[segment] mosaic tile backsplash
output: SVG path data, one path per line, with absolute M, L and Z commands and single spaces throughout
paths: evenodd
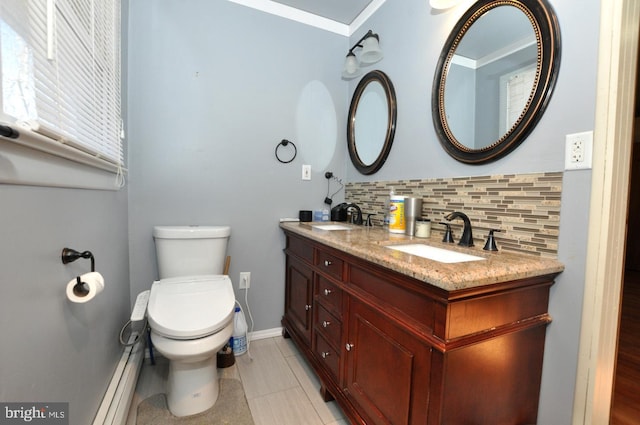
M 469 218 L 472 224 L 475 246 L 484 246 L 489 229 L 501 229 L 495 236 L 499 249 L 546 257 L 557 258 L 562 182 L 563 172 L 482 176 L 471 177 L 346 183 L 345 196 L 348 202 L 356 203 L 362 208 L 364 218 L 368 214 L 375 214 L 372 218 L 375 225 L 382 225 L 384 217 L 388 210 L 389 194 L 392 187 L 397 195 L 423 198 L 422 216 L 432 220 L 432 232 L 443 237 L 445 226 L 439 224 L 445 215 L 454 211 L 464 212 Z M 462 220 L 453 220 L 451 225 L 456 243 L 462 233 Z

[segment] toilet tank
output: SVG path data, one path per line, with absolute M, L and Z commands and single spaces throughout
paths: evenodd
M 172 277 L 214 274 L 222 274 L 226 257 L 227 245 L 231 230 L 229 226 L 155 226 L 153 230 L 159 274 L 160 279 Z

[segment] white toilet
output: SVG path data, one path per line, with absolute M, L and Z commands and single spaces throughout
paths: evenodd
M 235 296 L 229 276 L 222 275 L 230 230 L 229 226 L 156 226 L 153 232 L 155 242 L 160 280 L 153 283 L 150 294 L 147 312 L 153 346 L 157 351 L 170 360 L 167 387 L 167 403 L 172 415 L 185 416 L 200 413 L 212 407 L 217 400 L 219 389 L 216 362 L 216 354 L 229 340 L 232 334 L 235 302 Z

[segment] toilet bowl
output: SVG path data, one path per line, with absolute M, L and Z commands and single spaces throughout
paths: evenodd
M 233 330 L 235 299 L 231 281 L 227 275 L 203 275 L 166 278 L 153 283 L 150 294 L 147 310 L 148 321 L 151 328 L 151 340 L 156 351 L 170 360 L 166 394 L 169 409 L 174 416 L 186 416 L 196 414 L 211 408 L 215 403 L 219 394 L 216 360 L 216 353 L 228 342 Z

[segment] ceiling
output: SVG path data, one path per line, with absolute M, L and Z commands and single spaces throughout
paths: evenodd
M 344 24 L 348 25 L 352 24 L 355 20 L 373 1 L 373 0 L 282 0 L 272 0 L 275 2 L 288 6 L 325 18 Z
M 235 3 L 278 16 L 348 37 L 353 35 L 363 23 L 367 21 L 386 0 L 227 0 Z

